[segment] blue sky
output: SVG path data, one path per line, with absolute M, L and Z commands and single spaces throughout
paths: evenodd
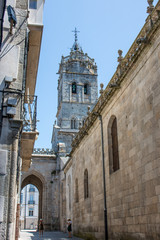
M 38 97 L 38 120 L 39 120 L 37 128 L 40 134 L 38 139 L 35 144 L 35 147 L 46 148 L 51 148 L 51 140 L 53 124 L 56 119 L 57 105 L 57 88 L 58 76 L 57 74 L 62 55 L 65 56 L 69 55 L 70 49 L 74 42 L 74 33 L 72 32 L 76 27 L 80 32 L 78 35 L 78 41 L 84 52 L 86 53 L 96 61 L 98 68 L 98 87 L 102 82 L 105 88 L 115 71 L 117 66 L 118 49 L 122 49 L 124 57 L 144 24 L 147 17 L 146 9 L 148 5 L 147 0 L 111 0 L 113 1 L 100 0 L 45 0 L 44 13 L 44 27 L 42 41 L 38 74 L 37 80 L 36 93 Z M 154 4 L 155 6 L 159 0 L 154 0 Z

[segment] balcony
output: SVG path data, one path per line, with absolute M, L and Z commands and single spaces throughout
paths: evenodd
M 28 200 L 28 204 L 33 204 L 31 205 L 35 204 L 35 201 L 34 200 Z
M 20 154 L 22 159 L 22 171 L 27 171 L 30 166 L 31 160 L 31 156 L 33 151 L 35 140 L 37 139 L 38 135 L 38 133 L 36 129 L 37 117 L 37 96 L 35 96 L 25 95 L 23 101 L 23 108 L 22 112 L 23 126 L 21 138 L 21 150 Z
M 30 187 L 29 192 L 35 192 L 35 188 L 31 188 Z
M 43 30 L 42 16 L 43 12 L 43 3 L 41 6 L 41 9 L 35 10 L 31 9 L 29 10 L 30 12 L 28 22 L 29 35 L 28 36 L 28 44 L 27 63 L 26 76 L 25 91 L 26 89 L 25 94 L 34 95 L 37 77 L 38 66 L 39 62 L 40 52 L 41 43 Z

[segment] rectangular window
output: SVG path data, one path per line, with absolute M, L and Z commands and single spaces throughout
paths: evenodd
M 30 195 L 30 201 L 33 201 L 33 195 Z
M 76 83 L 73 83 L 72 86 L 72 93 L 76 93 L 77 89 L 76 90 L 77 86 Z
M 29 208 L 29 216 L 33 216 L 33 208 Z
M 23 202 L 23 193 L 21 191 L 20 200 L 21 205 Z
M 88 85 L 86 83 L 84 86 L 84 94 L 88 94 Z
M 37 0 L 29 0 L 29 8 L 32 9 L 37 9 Z

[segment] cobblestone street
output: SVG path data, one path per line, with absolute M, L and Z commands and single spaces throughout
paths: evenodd
M 42 240 L 40 239 L 47 240 L 64 240 L 69 239 L 67 233 L 59 232 L 45 232 L 43 233 L 43 237 L 41 236 L 40 238 L 39 233 L 39 232 L 34 231 L 36 230 L 23 230 L 20 232 L 20 236 L 19 240 Z M 73 240 L 83 240 L 81 239 L 76 237 L 72 237 Z

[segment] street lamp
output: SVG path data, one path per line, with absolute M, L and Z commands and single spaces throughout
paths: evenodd
M 101 124 L 101 137 L 102 153 L 102 160 L 103 176 L 103 180 L 104 196 L 104 218 L 105 234 L 105 240 L 108 240 L 108 228 L 107 215 L 107 211 L 106 196 L 106 188 L 105 173 L 105 168 L 104 153 L 104 146 L 103 131 L 103 124 L 102 117 L 99 113 L 95 112 L 92 113 L 97 116 L 98 116 Z

